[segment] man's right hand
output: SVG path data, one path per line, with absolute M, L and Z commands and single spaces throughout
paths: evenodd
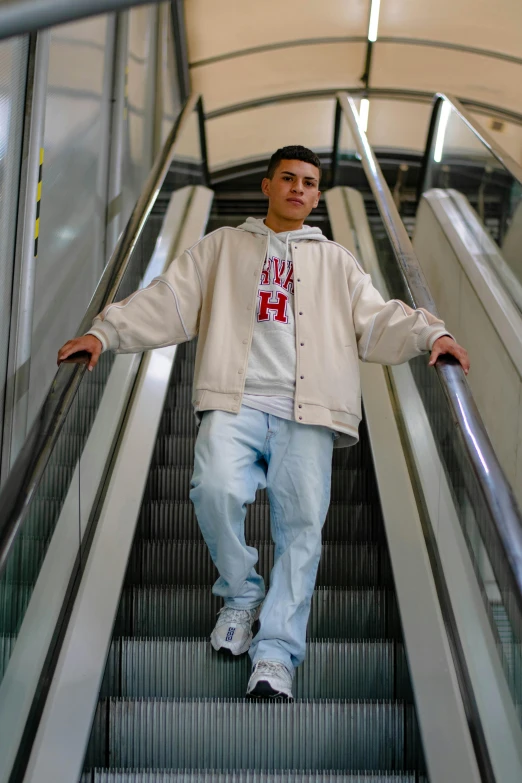
M 91 356 L 88 362 L 88 370 L 92 371 L 96 365 L 102 352 L 102 344 L 100 340 L 93 335 L 89 334 L 69 341 L 59 350 L 57 360 L 58 366 L 71 355 L 80 352 L 85 352 Z

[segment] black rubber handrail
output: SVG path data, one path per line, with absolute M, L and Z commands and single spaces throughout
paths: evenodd
M 86 365 L 62 365 L 58 370 L 50 390 L 18 456 L 0 492 L 0 577 L 6 566 L 14 543 L 22 527 L 59 435 L 86 370 Z M 199 126 L 200 134 L 204 134 L 204 115 L 202 99 L 200 95 L 192 95 L 185 104 L 154 164 L 132 213 L 95 291 L 78 331 L 78 335 L 82 335 L 91 327 L 94 317 L 114 300 L 123 277 L 127 269 L 134 249 L 141 236 L 170 168 L 180 136 L 186 129 L 194 110 L 198 112 L 200 120 Z M 203 166 L 204 177 L 208 179 L 208 165 L 204 159 Z M 205 156 L 206 146 L 202 136 L 201 147 Z
M 498 460 L 461 367 L 452 357 L 441 357 L 436 364 L 436 369 L 454 422 L 464 445 L 466 454 L 481 491 L 488 513 L 487 518 L 490 522 L 489 536 L 500 548 L 504 569 L 502 574 L 495 574 L 500 585 L 507 584 L 515 602 L 519 618 L 522 617 L 522 515 L 510 485 Z M 337 93 L 337 100 L 342 112 L 348 123 L 365 172 L 408 291 L 413 307 L 422 307 L 437 316 L 436 306 L 406 230 L 376 158 L 358 121 L 358 113 L 353 99 L 345 93 Z
M 470 112 L 457 97 L 450 93 L 438 92 L 434 97 L 427 138 L 419 179 L 417 193 L 417 202 L 419 202 L 422 195 L 429 187 L 426 180 L 429 174 L 430 160 L 432 155 L 441 107 L 446 102 L 450 104 L 453 112 L 459 116 L 462 121 L 482 144 L 499 162 L 513 178 L 522 184 L 522 166 L 503 149 L 498 143 L 483 127 L 479 125 Z

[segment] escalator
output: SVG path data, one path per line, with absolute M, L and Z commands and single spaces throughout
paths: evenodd
M 428 371 L 425 356 L 400 369 L 362 368 L 365 415 L 357 447 L 334 450 L 331 504 L 323 532 L 323 551 L 309 621 L 306 660 L 295 674 L 293 703 L 245 698 L 250 658 L 231 658 L 213 651 L 209 639 L 221 602 L 210 592 L 217 575 L 200 533 L 189 496 L 196 432 L 191 396 L 196 342 L 136 357 L 104 355 L 95 374 L 60 368 L 49 414 L 19 459 L 27 479 L 12 478 L 1 499 L 12 506 L 0 526 L 19 534 L 14 546 L 0 546 L 10 556 L 0 584 L 0 665 L 25 675 L 23 656 L 11 654 L 26 636 L 44 660 L 25 717 L 11 781 L 91 783 L 166 783 L 170 781 L 298 781 L 370 783 L 436 783 L 516 781 L 520 730 L 520 594 L 507 553 L 521 531 L 519 515 L 459 371 L 448 362 Z M 209 205 L 212 195 L 207 188 L 183 188 L 176 171 L 175 146 L 200 104 L 194 95 L 167 141 L 91 307 L 93 314 L 160 274 L 165 261 L 196 240 L 187 236 L 243 221 L 246 209 L 240 194 L 220 194 L 196 228 L 191 210 L 200 195 Z M 333 188 L 314 218 L 327 236 L 355 250 L 378 286 L 383 280 L 391 295 L 424 306 L 428 295 L 416 270 L 413 282 L 399 270 L 401 260 L 417 263 L 388 205 L 374 164 L 373 201 L 367 198 L 354 225 L 349 222 L 355 203 L 344 188 Z M 60 570 L 59 535 L 73 526 L 77 541 L 68 582 L 66 578 L 47 648 L 36 632 L 28 636 L 24 626 L 44 600 L 43 570 Z M 273 561 L 268 500 L 264 490 L 247 510 L 245 538 L 259 553 L 258 569 L 268 584 Z M 110 407 L 111 388 L 119 374 L 126 379 L 116 415 Z M 49 463 L 30 461 L 43 442 L 51 455 Z M 190 163 L 191 181 L 204 182 L 198 161 Z M 127 476 L 119 463 L 145 465 Z M 110 428 L 104 453 L 95 438 Z M 61 521 L 68 504 L 78 514 Z M 48 604 L 39 617 L 51 624 Z M 95 483 L 89 460 L 99 467 Z M 248 205 L 248 213 L 256 215 L 258 203 Z M 190 165 L 182 158 L 183 178 Z M 61 426 L 50 446 L 49 434 Z M 500 621 L 507 632 L 499 639 Z M 90 506 L 85 492 L 91 482 Z
M 217 574 L 202 538 L 188 497 L 196 431 L 191 402 L 191 385 L 195 348 L 193 342 L 179 349 L 155 450 L 126 577 L 87 757 L 85 782 L 200 780 L 204 770 L 211 780 L 254 780 L 254 774 L 263 772 L 276 779 L 320 780 L 353 780 L 406 781 L 423 780 L 425 771 L 399 617 L 367 432 L 361 427 L 361 442 L 354 448 L 335 451 L 332 482 L 332 501 L 323 534 L 323 551 L 310 617 L 306 660 L 296 673 L 293 704 L 245 699 L 250 666 L 247 654 L 235 660 L 213 651 L 208 640 L 222 602 L 210 593 Z M 259 550 L 259 571 L 268 583 L 273 560 L 268 503 L 265 489 L 247 511 L 246 541 Z M 118 768 L 132 771 L 109 774 Z

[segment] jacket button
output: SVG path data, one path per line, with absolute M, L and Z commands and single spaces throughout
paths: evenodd
M 298 277 L 297 282 L 301 282 L 301 279 L 299 278 Z
M 237 396 L 234 396 L 234 400 L 237 401 L 239 400 L 239 396 L 235 395 Z
M 302 418 L 304 417 L 300 416 L 299 419 L 300 420 L 302 421 Z
M 247 307 L 247 310 L 252 310 L 252 305 L 249 304 Z
M 248 344 L 248 340 L 245 339 L 241 342 L 243 342 L 243 344 L 246 344 L 244 345 Z
M 302 404 L 300 404 L 297 406 L 301 409 L 302 408 Z
M 300 344 L 302 348 L 304 345 L 304 343 L 302 342 Z
M 300 379 L 304 379 L 304 376 L 302 375 L 301 374 Z
M 302 315 L 304 313 L 301 311 L 300 310 L 299 315 Z
M 238 372 L 238 374 L 243 374 L 243 369 L 239 369 Z

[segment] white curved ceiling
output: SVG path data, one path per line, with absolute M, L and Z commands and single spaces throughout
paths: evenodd
M 213 170 L 262 155 L 286 143 L 304 143 L 318 151 L 331 149 L 334 105 L 331 96 L 338 89 L 360 92 L 365 86 L 362 77 L 365 70 L 371 0 L 185 0 L 185 8 L 192 87 L 203 94 L 206 112 L 212 116 L 208 123 L 209 162 Z M 368 136 L 374 146 L 420 151 L 424 148 L 430 111 L 430 96 L 437 91 L 449 92 L 476 104 L 475 116 L 517 160 L 522 161 L 522 124 L 509 120 L 519 115 L 522 123 L 522 0 L 381 0 L 377 40 L 373 43 L 369 84 L 370 106 Z M 501 114 L 501 126 L 492 124 L 492 117 Z M 308 93 L 308 99 L 295 101 L 296 96 Z

